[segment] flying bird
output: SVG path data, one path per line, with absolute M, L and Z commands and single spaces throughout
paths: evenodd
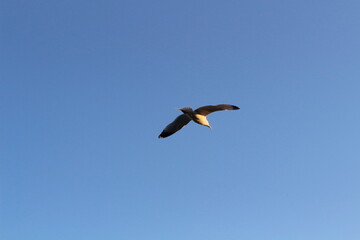
M 173 134 L 181 129 L 186 125 L 192 120 L 197 123 L 204 126 L 211 128 L 210 124 L 207 120 L 206 116 L 211 113 L 216 111 L 229 110 L 236 110 L 241 109 L 238 107 L 233 105 L 225 104 L 221 104 L 217 105 L 209 105 L 201 107 L 195 110 L 194 110 L 190 107 L 185 107 L 177 109 L 184 113 L 180 115 L 174 120 L 174 121 L 165 127 L 165 128 L 158 137 L 159 138 L 165 138 Z

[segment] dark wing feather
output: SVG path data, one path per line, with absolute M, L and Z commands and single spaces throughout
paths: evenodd
M 201 107 L 195 110 L 195 113 L 205 116 L 206 116 L 211 113 L 216 111 L 229 110 L 236 110 L 241 109 L 238 107 L 233 105 L 225 104 L 220 104 L 218 105 L 209 105 Z
M 162 131 L 158 138 L 164 138 L 169 136 L 173 134 L 178 131 L 186 125 L 191 121 L 191 119 L 188 115 L 184 114 L 183 114 L 181 115 L 180 115 Z

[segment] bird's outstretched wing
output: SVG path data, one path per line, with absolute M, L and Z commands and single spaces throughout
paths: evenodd
M 166 127 L 161 133 L 158 137 L 159 138 L 164 138 L 169 136 L 173 134 L 178 131 L 186 125 L 191 121 L 191 119 L 188 115 L 184 114 L 181 114 L 183 115 L 179 115 L 173 122 L 166 126 Z
M 220 104 L 218 105 L 209 105 L 201 107 L 195 110 L 195 113 L 205 116 L 206 116 L 211 113 L 216 111 L 229 110 L 236 110 L 241 109 L 238 107 L 233 105 L 225 104 Z

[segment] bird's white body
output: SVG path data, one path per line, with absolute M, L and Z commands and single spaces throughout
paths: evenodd
M 211 128 L 211 127 L 206 117 L 207 116 L 205 116 L 198 114 L 194 114 L 192 118 L 192 120 L 201 125 L 207 126 L 207 127 Z
M 210 128 L 211 128 L 207 119 L 206 116 L 199 114 L 195 113 L 191 107 L 185 107 L 178 110 L 182 111 L 185 114 L 189 116 L 193 121 L 201 125 L 206 126 Z

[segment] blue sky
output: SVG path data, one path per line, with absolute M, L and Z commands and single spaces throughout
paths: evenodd
M 356 1 L 216 1 L 143 1 L 95 1 L 3 0 L 0 4 L 0 69 L 1 149 L 0 172 L 0 238 L 8 240 L 136 239 L 161 240 L 266 239 L 277 240 L 360 239 L 360 154 L 359 150 L 360 56 L 360 3 Z M 215 113 L 208 118 L 213 130 L 191 123 L 173 136 L 165 139 L 156 138 L 162 129 L 179 114 L 177 107 L 227 103 L 239 106 L 242 110 Z

